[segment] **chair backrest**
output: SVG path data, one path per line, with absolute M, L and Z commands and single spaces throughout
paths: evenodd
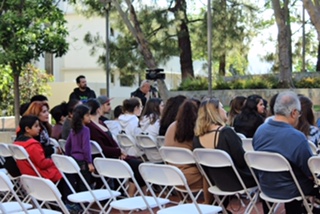
M 238 132 L 236 133 L 241 139 L 245 139 L 247 137 L 243 134 Z
M 69 212 L 65 205 L 62 201 L 61 198 L 61 194 L 58 189 L 56 185 L 51 181 L 48 179 L 41 178 L 33 176 L 26 175 L 22 175 L 21 178 L 21 182 L 24 188 L 27 192 L 32 198 L 38 209 L 41 209 L 41 207 L 37 202 L 35 203 L 36 200 L 48 202 L 53 201 L 57 202 L 60 208 L 63 212 L 64 213 L 68 214 Z
M 9 157 L 13 156 L 12 152 L 11 151 L 8 147 L 8 144 L 4 143 L 0 143 L 0 156 L 5 157 Z
M 64 139 L 59 139 L 58 142 L 63 151 L 64 153 L 65 151 L 66 140 Z
M 121 179 L 122 178 L 132 178 L 133 176 L 133 172 L 129 164 L 122 160 L 117 159 L 105 158 L 100 158 L 98 157 L 94 159 L 94 163 L 95 167 L 99 174 L 104 176 L 107 177 L 113 178 L 117 178 Z
M 100 155 L 105 158 L 105 154 L 104 156 L 103 151 L 101 147 L 96 141 L 90 140 L 91 148 L 91 154 L 94 155 Z
M 241 141 L 242 139 L 243 149 L 246 151 L 254 151 L 254 149 L 252 143 L 252 138 L 242 138 Z
M 196 164 L 195 159 L 194 161 L 193 153 L 189 149 L 177 147 L 172 147 L 164 146 L 159 149 L 160 154 L 162 158 L 165 162 L 178 165 L 191 164 Z
M 12 144 L 11 143 L 8 147 L 12 153 L 15 160 L 24 160 L 28 161 L 28 162 L 37 175 L 38 177 L 42 177 L 41 175 L 31 160 L 30 161 L 29 155 L 25 148 L 21 146 Z
M 55 147 L 60 148 L 60 145 L 57 140 L 53 138 L 49 138 L 50 140 L 50 144 L 51 144 Z
M 165 138 L 165 136 L 157 136 L 156 140 L 157 138 L 157 144 L 159 148 L 163 146 L 164 146 Z
M 157 148 L 157 146 L 156 139 L 155 139 L 149 135 L 139 134 L 140 135 L 136 135 L 137 142 L 140 147 L 144 149 L 153 148 Z
M 317 155 L 318 153 L 318 148 L 316 146 L 312 141 L 308 140 L 308 143 L 313 154 L 313 155 Z
M 122 148 L 126 148 L 135 147 L 135 140 L 130 135 L 124 134 L 118 134 L 117 136 L 118 142 Z
M 314 180 L 317 185 L 320 185 L 320 181 L 318 177 L 320 174 L 320 156 L 312 156 L 314 157 L 310 157 L 308 161 L 308 165 L 311 172 L 313 176 Z

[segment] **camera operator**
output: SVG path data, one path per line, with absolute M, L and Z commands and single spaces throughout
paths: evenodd
M 136 97 L 140 98 L 143 106 L 145 106 L 146 103 L 149 98 L 150 98 L 151 92 L 150 93 L 151 86 L 150 82 L 147 80 L 143 80 L 141 83 L 139 88 L 133 92 L 131 93 L 131 97 Z

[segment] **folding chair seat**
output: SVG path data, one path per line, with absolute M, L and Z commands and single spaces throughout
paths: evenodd
M 189 187 L 187 183 L 186 179 L 181 170 L 174 166 L 168 165 L 157 164 L 147 163 L 143 163 L 139 166 L 139 170 L 151 194 L 155 199 L 161 209 L 156 213 L 161 214 L 173 213 L 171 214 L 180 213 L 219 213 L 222 209 L 221 207 L 210 205 L 198 204 Z M 184 186 L 188 195 L 191 199 L 193 203 L 185 204 L 180 204 L 176 206 L 165 208 L 162 207 L 152 188 L 153 184 L 157 185 L 174 187 L 179 186 Z
M 193 154 L 191 150 L 185 148 L 164 146 L 159 149 L 160 153 L 161 156 L 165 163 L 169 164 L 180 165 L 188 165 L 192 164 L 198 167 L 198 166 L 193 156 Z M 202 187 L 201 189 L 191 189 L 191 192 L 196 193 L 195 200 L 196 198 L 196 201 L 203 191 Z M 182 188 L 176 187 L 177 188 L 175 189 L 184 194 L 184 197 L 182 203 L 186 201 L 188 195 L 183 193 L 187 193 L 187 191 L 186 190 Z
M 137 142 L 138 146 L 142 148 L 149 162 L 161 162 L 163 161 L 160 155 L 159 150 L 156 139 L 155 140 L 152 136 L 143 134 L 138 134 L 140 135 L 136 135 Z
M 32 205 L 27 203 L 23 203 L 17 194 L 14 189 L 14 186 L 9 177 L 5 173 L 1 172 L 0 173 L 0 192 L 4 193 L 4 195 L 0 201 L 0 214 L 15 213 L 20 211 L 24 211 L 26 212 L 27 210 L 32 208 Z M 4 199 L 8 198 L 8 195 L 13 195 L 15 201 L 7 201 Z
M 223 207 L 224 213 L 227 213 L 226 209 L 223 205 L 223 202 L 227 196 L 234 195 L 245 194 L 250 201 L 244 213 L 250 213 L 253 207 L 258 211 L 257 207 L 255 205 L 257 197 L 258 192 L 255 193 L 253 197 L 251 197 L 250 192 L 254 192 L 258 188 L 256 187 L 247 188 L 244 183 L 229 154 L 223 150 L 215 149 L 210 149 L 200 148 L 194 150 L 193 153 L 194 157 L 206 178 L 210 186 L 208 191 L 213 194 L 215 198 L 219 205 Z M 223 191 L 218 187 L 212 184 L 205 171 L 202 166 L 219 169 L 220 168 L 230 167 L 233 171 L 237 178 L 242 188 L 242 189 L 235 191 Z M 221 199 L 217 196 L 223 196 Z
M 254 151 L 252 144 L 252 138 L 242 138 L 241 141 L 242 139 L 243 149 L 246 151 Z
M 156 137 L 157 141 L 158 148 L 159 148 L 163 146 L 164 146 L 165 140 L 165 136 L 158 136 Z
M 118 134 L 117 136 L 118 142 L 121 148 L 122 148 L 127 151 L 128 154 L 131 155 L 130 152 L 131 151 L 135 151 L 135 152 L 141 159 L 141 160 L 145 162 L 145 158 L 143 157 L 143 153 L 140 148 L 136 145 L 136 141 L 132 136 L 125 134 Z
M 149 196 L 145 196 L 142 191 L 137 182 L 134 176 L 134 174 L 128 163 L 122 160 L 106 158 L 95 158 L 94 163 L 98 172 L 100 175 L 107 189 L 111 190 L 108 184 L 105 179 L 105 177 L 116 179 L 121 184 L 118 190 L 122 189 L 125 194 L 126 194 L 127 198 L 116 200 L 115 196 L 113 196 L 114 201 L 111 202 L 109 210 L 106 212 L 109 213 L 112 208 L 123 211 L 127 211 L 144 210 L 148 209 L 149 213 L 153 213 L 152 209 L 158 205 L 154 198 Z M 130 178 L 137 188 L 137 192 L 140 196 L 129 197 L 127 190 L 127 183 Z M 167 199 L 158 199 L 161 205 L 171 202 Z
M 61 194 L 58 189 L 56 185 L 51 181 L 48 179 L 32 176 L 26 175 L 22 175 L 21 178 L 21 182 L 23 186 L 23 187 L 31 197 L 32 200 L 36 207 L 35 209 L 28 210 L 28 214 L 59 214 L 57 213 L 69 214 L 69 212 L 67 208 L 61 199 Z M 60 211 L 62 212 L 49 209 L 43 208 L 43 205 L 47 202 L 54 202 L 58 204 L 58 207 L 62 210 Z M 40 205 L 38 201 L 43 201 Z M 22 214 L 25 212 L 21 212 L 18 214 Z
M 108 190 L 104 189 L 100 189 L 92 190 L 90 186 L 87 182 L 83 176 L 80 171 L 80 167 L 72 157 L 63 155 L 53 154 L 52 159 L 55 164 L 61 173 L 65 181 L 70 189 L 72 193 L 67 197 L 70 202 L 76 203 L 80 203 L 81 207 L 84 209 L 83 213 L 87 213 L 91 206 L 92 206 L 95 202 L 102 211 L 103 207 L 100 202 L 111 198 L 112 196 Z M 81 180 L 87 189 L 87 191 L 76 192 L 67 177 L 68 174 L 73 174 L 79 176 Z M 113 192 L 114 195 L 119 193 Z
M 245 159 L 253 176 L 257 183 L 260 191 L 260 197 L 267 202 L 272 202 L 273 204 L 271 208 L 268 203 L 270 209 L 269 213 L 273 213 L 275 206 L 280 203 L 286 203 L 290 202 L 294 200 L 302 200 L 305 207 L 308 213 L 312 213 L 312 206 L 309 206 L 306 197 L 303 192 L 299 184 L 289 162 L 280 154 L 277 153 L 258 151 L 245 152 Z M 254 170 L 277 173 L 278 172 L 288 172 L 291 176 L 301 196 L 291 198 L 283 199 L 271 197 L 264 193 L 262 189 L 258 179 L 254 171 Z M 309 167 L 312 164 L 310 163 Z

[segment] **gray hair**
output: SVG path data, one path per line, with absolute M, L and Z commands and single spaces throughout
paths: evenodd
M 279 94 L 276 99 L 274 107 L 274 111 L 275 115 L 289 116 L 294 109 L 297 109 L 299 112 L 301 109 L 301 104 L 297 95 L 297 94 L 291 91 L 286 91 L 279 93 Z
M 140 89 L 141 88 L 146 84 L 147 84 L 151 85 L 149 80 L 143 80 L 140 85 Z

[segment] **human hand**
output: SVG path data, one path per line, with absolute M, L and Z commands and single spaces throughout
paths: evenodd
M 94 172 L 95 170 L 95 169 L 92 163 L 90 163 L 89 165 L 88 163 L 89 172 Z

